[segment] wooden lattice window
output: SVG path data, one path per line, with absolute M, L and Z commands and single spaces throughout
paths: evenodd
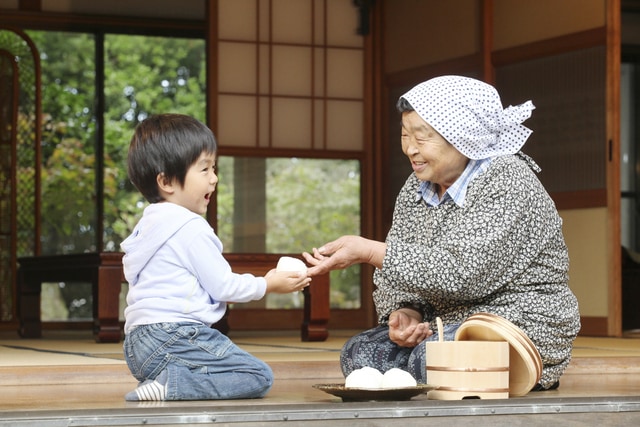
M 41 97 L 39 56 L 33 43 L 24 33 L 14 30 L 0 28 L 0 321 L 7 322 L 14 320 L 16 310 L 15 297 L 16 259 L 20 256 L 39 255 L 39 219 L 40 179 L 39 168 L 41 127 L 40 126 L 40 103 Z

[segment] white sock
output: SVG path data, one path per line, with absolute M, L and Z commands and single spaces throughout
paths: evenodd
M 167 385 L 166 387 L 167 377 L 167 372 L 164 371 L 153 381 L 146 382 L 127 394 L 124 400 L 131 401 L 162 401 L 166 399 Z
M 158 401 L 165 400 L 166 394 L 166 385 L 162 384 L 155 380 L 154 381 L 141 386 L 135 389 L 135 393 L 138 395 L 138 400 L 143 401 Z

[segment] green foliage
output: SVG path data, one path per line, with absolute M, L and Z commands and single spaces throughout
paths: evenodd
M 344 234 L 360 234 L 360 177 L 359 162 L 354 160 L 297 158 L 268 158 L 266 164 L 266 177 L 254 177 L 256 181 L 266 179 L 266 251 L 270 253 L 302 253 Z M 233 251 L 233 162 L 232 158 L 221 157 L 219 161 L 218 208 L 218 233 L 227 252 Z M 360 303 L 360 266 L 353 267 L 331 273 L 331 306 L 341 308 L 358 308 Z M 299 307 L 299 299 L 278 295 L 267 295 L 267 307 Z
M 40 53 L 42 69 L 42 103 L 43 119 L 41 187 L 42 198 L 41 241 L 43 254 L 68 253 L 96 249 L 95 240 L 96 211 L 95 196 L 95 113 L 93 109 L 95 94 L 94 84 L 95 76 L 93 37 L 89 35 L 52 32 L 29 32 Z
M 82 141 L 68 138 L 61 141 L 48 159 L 41 171 L 43 202 L 41 222 L 44 231 L 42 240 L 50 248 L 61 248 L 60 254 L 73 252 L 76 247 L 95 248 L 94 229 L 96 220 L 95 197 L 95 157 L 82 149 Z M 72 240 L 67 239 L 72 236 Z
M 347 234 L 359 234 L 360 226 L 359 193 L 360 183 L 359 165 L 358 161 L 286 158 L 274 158 L 267 162 L 267 247 L 269 252 L 299 252 L 324 243 L 329 238 L 336 238 L 336 233 Z

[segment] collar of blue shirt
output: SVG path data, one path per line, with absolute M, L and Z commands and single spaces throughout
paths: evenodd
M 429 181 L 423 181 L 417 191 L 416 198 L 416 202 L 423 200 L 430 206 L 437 206 L 451 200 L 462 208 L 466 196 L 466 192 L 469 184 L 476 177 L 487 169 L 491 161 L 491 157 L 490 159 L 470 160 L 465 169 L 458 179 L 448 188 L 442 198 L 440 199 L 437 192 L 437 185 Z

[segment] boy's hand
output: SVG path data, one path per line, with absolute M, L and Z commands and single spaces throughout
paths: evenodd
M 277 271 L 276 269 L 272 269 L 264 276 L 267 283 L 267 293 L 287 293 L 301 291 L 311 283 L 311 278 L 307 276 L 306 272 Z

